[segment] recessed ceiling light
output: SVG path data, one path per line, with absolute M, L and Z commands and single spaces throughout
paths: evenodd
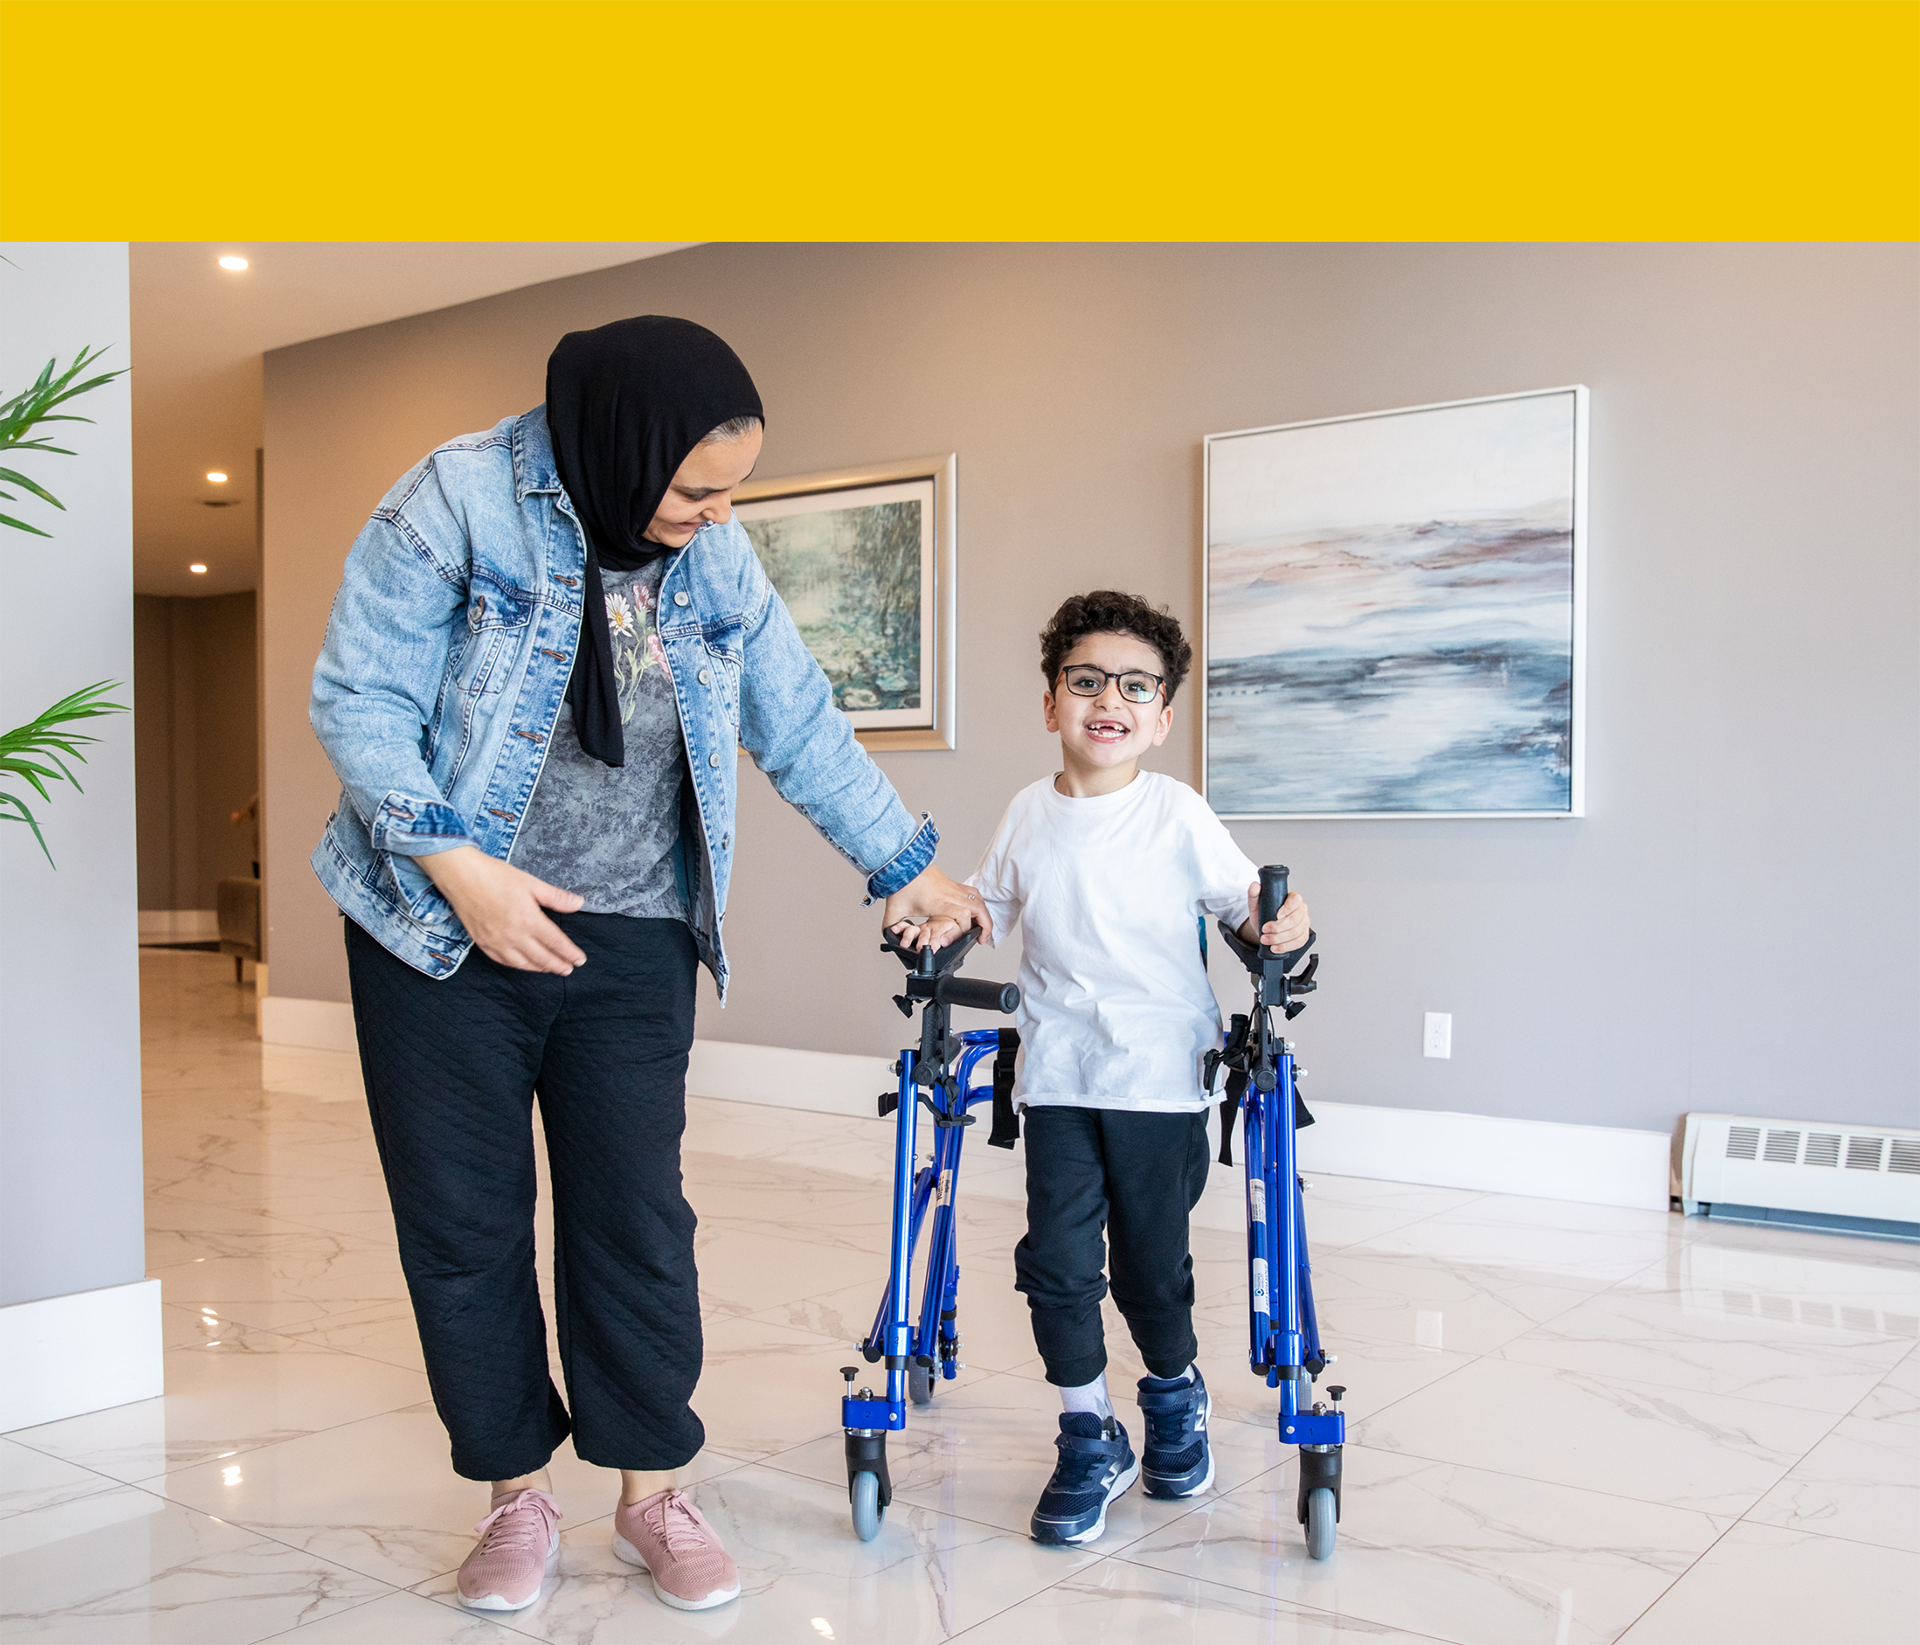
M 246 270 L 249 266 L 248 260 L 244 257 L 236 255 L 223 255 L 218 260 L 219 266 L 226 270 L 236 272 Z
M 194 574 L 205 574 L 208 570 L 207 565 L 202 563 L 194 563 L 189 565 L 189 571 Z
M 227 482 L 229 476 L 223 471 L 210 471 L 206 474 L 206 478 L 209 482 L 218 484 Z

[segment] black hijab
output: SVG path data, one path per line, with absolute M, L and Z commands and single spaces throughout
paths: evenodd
M 712 430 L 737 417 L 764 417 L 760 397 L 745 367 L 727 344 L 707 329 L 687 320 L 650 314 L 563 336 L 547 363 L 546 412 L 559 478 L 586 533 L 586 556 L 581 630 L 567 695 L 578 740 L 586 752 L 612 768 L 624 765 L 624 741 L 600 568 L 634 571 L 670 549 L 642 538 L 681 463 Z

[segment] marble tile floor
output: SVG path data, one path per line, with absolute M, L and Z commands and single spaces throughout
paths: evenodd
M 564 1528 L 561 1572 L 537 1607 L 499 1619 L 462 1612 L 450 1595 L 485 1493 L 452 1475 L 427 1390 L 352 1057 L 258 1046 L 251 998 L 219 955 L 154 950 L 142 954 L 150 1270 L 163 1285 L 167 1396 L 0 1437 L 0 1640 L 143 1645 L 512 1645 L 683 1641 L 1098 1642 L 1454 1641 L 1463 1645 L 1805 1641 L 1857 1645 L 1911 1638 L 1920 1576 L 1920 1252 L 1894 1244 L 1693 1222 L 1658 1214 L 1349 1179 L 1320 1179 L 1308 1201 L 1322 1317 L 1353 1419 L 1339 1550 L 1314 1565 L 1293 1522 L 1294 1462 L 1274 1437 L 1273 1396 L 1244 1370 L 1244 1280 L 1237 1176 L 1220 1170 L 1195 1219 L 1196 1321 L 1215 1405 L 1216 1486 L 1187 1504 L 1123 1497 L 1095 1548 L 1043 1550 L 1024 1535 L 1051 1458 L 1057 1397 L 1044 1381 L 1010 1269 L 1024 1188 L 1019 1155 L 970 1149 L 961 1195 L 966 1369 L 891 1447 L 897 1496 L 878 1540 L 862 1546 L 848 1528 L 835 1373 L 871 1316 L 883 1275 L 889 1126 L 694 1097 L 685 1152 L 707 1311 L 705 1374 L 696 1400 L 710 1439 L 685 1481 L 740 1561 L 742 1600 L 709 1614 L 671 1612 L 608 1548 L 614 1479 L 563 1452 L 553 1463 Z M 1128 1417 L 1138 1358 L 1110 1316 L 1111 1376 Z

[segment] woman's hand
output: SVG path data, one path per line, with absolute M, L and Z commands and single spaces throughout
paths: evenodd
M 957 922 L 961 930 L 977 925 L 988 944 L 993 940 L 992 921 L 977 891 L 953 880 L 931 863 L 920 875 L 886 899 L 882 914 L 883 924 L 893 928 L 909 916 L 920 915 L 931 919 L 944 918 Z
M 1311 929 L 1309 910 L 1299 893 L 1293 892 L 1288 895 L 1274 919 L 1256 931 L 1260 886 L 1256 880 L 1248 889 L 1249 917 L 1238 929 L 1242 940 L 1258 943 L 1262 947 L 1279 954 L 1291 953 L 1305 944 Z
M 903 921 L 890 928 L 891 933 L 903 946 L 916 951 L 925 948 L 940 949 L 946 947 L 968 929 L 967 925 L 953 918 L 941 916 L 917 925 L 909 921 Z
M 543 911 L 575 912 L 582 906 L 580 895 L 553 886 L 468 844 L 414 859 L 446 897 L 460 921 L 488 957 L 507 967 L 566 976 L 587 960 L 585 955 Z

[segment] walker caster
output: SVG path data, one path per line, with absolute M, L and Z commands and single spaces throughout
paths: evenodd
M 878 1533 L 892 1494 L 886 1452 L 886 1434 L 848 1431 L 845 1440 L 851 1517 L 855 1533 L 863 1542 L 872 1540 Z
M 875 1474 L 863 1470 L 854 1475 L 850 1487 L 851 1514 L 855 1534 L 863 1542 L 871 1541 L 877 1536 L 885 1511 L 879 1501 L 879 1481 Z
M 1333 1491 L 1326 1487 L 1318 1487 L 1308 1492 L 1306 1514 L 1306 1538 L 1309 1557 L 1317 1562 L 1327 1559 L 1334 1550 L 1337 1530 L 1337 1514 Z
M 911 1403 L 917 1406 L 923 1406 L 931 1403 L 934 1397 L 936 1373 L 933 1368 L 916 1361 L 908 1366 L 908 1392 Z
M 1302 1446 L 1299 1452 L 1299 1484 L 1297 1500 L 1297 1516 L 1305 1531 L 1309 1557 L 1316 1561 L 1327 1559 L 1334 1550 L 1340 1510 L 1340 1498 L 1343 1470 L 1343 1446 L 1314 1447 Z

